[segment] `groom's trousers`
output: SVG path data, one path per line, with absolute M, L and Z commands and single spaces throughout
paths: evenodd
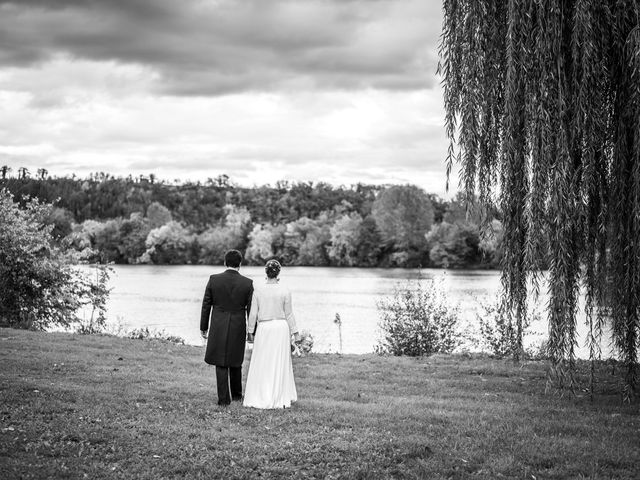
M 218 405 L 227 405 L 231 403 L 231 399 L 236 400 L 242 399 L 242 376 L 241 367 L 228 367 L 216 366 L 216 377 L 217 383 Z

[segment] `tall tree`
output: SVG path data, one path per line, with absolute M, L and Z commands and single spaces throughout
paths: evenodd
M 147 209 L 146 216 L 152 229 L 160 227 L 172 221 L 172 217 L 171 213 L 168 208 L 158 202 L 152 202 Z
M 430 199 L 424 191 L 415 185 L 395 185 L 384 189 L 378 195 L 372 206 L 372 216 L 375 220 L 382 238 L 387 246 L 392 246 L 396 252 L 403 252 L 413 257 L 412 262 L 401 266 L 420 266 L 423 254 L 427 252 L 427 244 L 425 236 L 433 224 L 434 214 Z
M 586 286 L 586 316 L 589 323 L 592 359 L 599 355 L 599 340 L 605 321 L 611 321 L 614 342 L 626 365 L 626 397 L 637 383 L 640 322 L 640 121 L 640 2 L 634 0 L 444 0 L 444 20 L 440 48 L 439 71 L 443 78 L 446 113 L 446 129 L 451 142 L 448 158 L 449 172 L 454 161 L 461 163 L 461 185 L 470 197 L 477 189 L 481 200 L 489 206 L 493 194 L 497 192 L 504 222 L 503 283 L 506 301 L 517 321 L 520 350 L 522 339 L 522 318 L 526 311 L 527 279 L 537 280 L 536 266 L 549 239 L 550 347 L 555 371 L 561 378 L 572 371 L 576 341 L 576 318 L 580 281 Z
M 262 225 L 259 224 L 254 226 L 249 235 L 249 241 L 245 256 L 251 263 L 261 264 L 274 256 L 272 228 L 266 228 Z
M 330 243 L 327 247 L 327 253 L 332 265 L 345 266 L 356 266 L 360 232 L 362 221 L 362 217 L 357 213 L 351 214 L 345 214 L 336 219 L 335 223 L 330 228 Z

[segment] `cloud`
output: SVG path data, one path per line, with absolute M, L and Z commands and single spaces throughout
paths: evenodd
M 436 61 L 434 44 L 439 26 L 429 20 L 439 15 L 439 2 L 416 0 L 397 1 L 393 0 L 271 0 L 124 0 L 112 1 L 48 0 L 0 1 L 0 66 L 23 67 L 46 63 L 61 57 L 90 62 L 111 62 L 151 69 L 159 76 L 155 87 L 164 94 L 194 96 L 216 96 L 234 92 L 259 91 L 371 88 L 389 90 L 416 90 L 433 86 Z
M 0 2 L 0 161 L 12 167 L 47 168 L 52 175 L 83 174 L 100 171 L 122 176 L 154 173 L 163 179 L 202 180 L 225 173 L 242 185 L 274 183 L 278 180 L 331 182 L 335 184 L 368 183 L 415 183 L 430 191 L 443 193 L 445 144 L 441 90 L 435 79 L 436 44 L 440 28 L 440 1 L 422 0 L 23 0 Z
M 243 184 L 273 183 L 279 179 L 323 181 L 348 184 L 360 181 L 375 183 L 423 182 L 423 171 L 442 171 L 446 144 L 440 118 L 441 102 L 428 91 L 386 92 L 377 90 L 269 93 L 246 93 L 206 98 L 145 95 L 140 71 L 114 65 L 105 71 L 90 63 L 86 67 L 95 73 L 80 81 L 95 86 L 87 91 L 72 84 L 56 108 L 42 109 L 27 93 L 16 96 L 6 95 L 5 114 L 0 117 L 0 142 L 11 166 L 45 167 L 54 175 L 103 171 L 120 175 L 156 173 L 160 178 L 199 180 L 225 173 Z M 140 90 L 127 95 L 124 88 L 120 97 L 99 94 L 102 73 L 113 79 L 122 78 L 133 84 L 141 83 Z M 58 68 L 44 68 L 36 75 L 47 80 L 43 88 L 65 87 L 55 74 Z M 12 82 L 28 81 L 28 77 L 12 78 Z

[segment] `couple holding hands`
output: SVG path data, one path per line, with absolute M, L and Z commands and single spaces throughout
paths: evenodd
M 228 405 L 233 401 L 243 401 L 243 406 L 263 409 L 288 408 L 297 398 L 291 358 L 291 338 L 299 339 L 298 331 L 292 309 L 291 294 L 287 288 L 278 283 L 281 266 L 277 260 L 269 260 L 265 265 L 266 282 L 254 289 L 253 281 L 239 273 L 242 255 L 238 250 L 228 250 L 224 259 L 226 269 L 223 273 L 211 275 L 206 287 L 202 305 L 200 328 L 203 338 L 207 339 L 205 362 L 216 366 L 218 405 Z M 244 358 L 246 340 L 251 341 L 255 335 L 254 345 L 247 378 L 244 397 L 242 393 L 242 365 Z

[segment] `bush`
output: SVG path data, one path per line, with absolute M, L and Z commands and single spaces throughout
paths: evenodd
M 403 288 L 397 287 L 391 297 L 379 301 L 377 305 L 381 315 L 379 326 L 382 336 L 375 348 L 377 353 L 389 353 L 395 355 L 417 356 L 452 352 L 459 342 L 457 327 L 459 319 L 459 309 L 450 305 L 441 283 L 428 280 L 422 284 L 416 285 L 409 284 Z
M 103 333 L 107 330 L 106 319 L 106 304 L 110 290 L 108 287 L 108 282 L 112 269 L 104 265 L 94 265 L 95 275 L 95 281 L 90 280 L 88 276 L 82 277 L 82 281 L 77 284 L 82 289 L 75 292 L 83 299 L 80 303 L 84 306 L 90 306 L 91 310 L 88 318 L 77 318 L 76 332 L 82 334 L 92 334 Z
M 544 340 L 534 343 L 525 348 L 525 358 L 532 360 L 549 360 L 551 357 L 551 353 L 550 355 L 548 340 Z
M 20 208 L 8 191 L 0 190 L 0 290 L 0 324 L 16 328 L 43 330 L 53 326 L 69 327 L 78 322 L 77 312 L 84 306 L 93 305 L 95 311 L 102 312 L 108 291 L 96 286 L 89 278 L 72 266 L 77 260 L 68 248 L 57 244 L 52 235 L 53 225 L 47 225 L 47 219 L 51 217 L 52 205 L 42 204 L 35 200 L 26 200 L 24 208 Z
M 476 314 L 480 330 L 481 339 L 486 349 L 495 356 L 501 358 L 511 356 L 516 352 L 517 346 L 517 334 L 516 325 L 514 325 L 510 317 L 499 297 L 492 301 L 479 301 L 480 313 Z M 533 321 L 539 321 L 541 316 L 540 312 L 535 309 L 529 309 L 523 321 L 523 337 L 527 334 L 527 330 Z M 527 357 L 541 358 L 545 356 L 545 341 L 538 345 L 534 345 L 528 350 L 524 352 Z
M 154 330 L 151 330 L 147 327 L 143 327 L 145 328 L 135 329 L 130 331 L 126 334 L 127 338 L 143 340 L 150 340 L 150 339 L 184 345 L 185 343 L 184 339 L 178 336 L 172 335 L 163 330 L 158 331 Z

